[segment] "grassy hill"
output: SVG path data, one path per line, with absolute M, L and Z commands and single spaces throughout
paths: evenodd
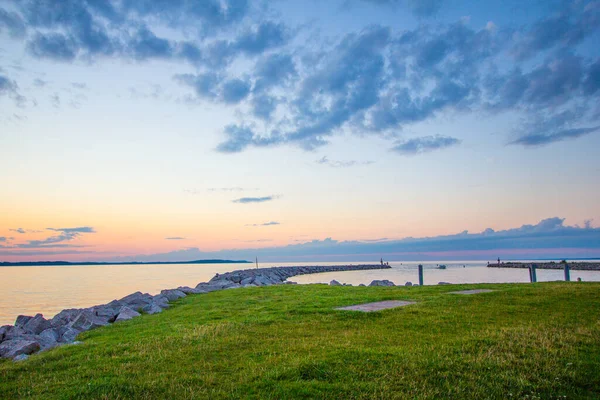
M 66 346 L 33 356 L 24 362 L 0 361 L 0 398 L 109 398 L 113 399 L 198 398 L 258 398 L 262 399 L 313 398 L 351 399 L 436 398 L 476 399 L 491 398 L 600 398 L 600 283 L 541 283 L 536 284 L 467 285 L 420 287 L 332 287 L 321 285 L 288 285 L 219 291 L 204 295 L 189 296 L 161 314 L 149 315 L 82 334 L 82 344 Z M 334 307 L 391 299 L 414 300 L 418 304 L 374 313 L 335 311 Z M 466 296 L 446 293 L 465 288 L 490 288 L 495 292 Z

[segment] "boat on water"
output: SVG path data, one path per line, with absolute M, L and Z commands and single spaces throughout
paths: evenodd
M 441 265 L 438 265 L 438 269 L 446 269 L 447 267 L 447 266 L 443 264 L 439 264 Z

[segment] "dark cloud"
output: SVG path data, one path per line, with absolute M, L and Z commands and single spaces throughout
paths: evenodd
M 272 196 L 258 197 L 244 197 L 237 199 L 236 199 L 231 202 L 244 204 L 255 203 L 261 203 L 271 201 L 279 197 L 275 196 L 271 195 Z
M 16 38 L 21 38 L 25 36 L 26 30 L 25 24 L 20 15 L 14 12 L 9 12 L 5 10 L 0 8 L 0 32 L 1 34 L 5 28 L 11 37 Z
M 291 55 L 283 53 L 275 53 L 267 56 L 257 62 L 254 73 L 256 78 L 255 91 L 262 91 L 281 84 L 294 77 L 298 74 L 294 61 Z
M 373 4 L 378 5 L 388 5 L 394 6 L 403 5 L 407 7 L 415 16 L 420 17 L 430 17 L 437 14 L 443 3 L 443 0 L 362 0 L 362 1 Z
M 271 221 L 269 222 L 262 223 L 256 224 L 248 224 L 245 226 L 254 227 L 258 227 L 271 226 L 280 225 L 280 223 L 275 221 Z
M 68 37 L 63 34 L 58 33 L 46 34 L 37 33 L 34 37 L 28 44 L 28 49 L 32 55 L 41 58 L 47 58 L 59 61 L 71 61 L 75 59 L 77 55 L 78 49 L 75 43 Z
M 166 237 L 165 240 L 187 240 L 187 238 L 181 237 Z
M 596 6 L 592 3 L 580 8 L 574 5 L 558 13 L 542 19 L 534 24 L 525 34 L 523 38 L 517 42 L 513 49 L 513 53 L 518 60 L 525 60 L 533 57 L 540 52 L 558 47 L 571 48 L 580 43 L 600 26 L 600 7 Z
M 145 60 L 153 58 L 162 58 L 167 59 L 173 57 L 174 50 L 169 40 L 158 37 L 146 27 L 141 27 L 128 44 L 128 49 L 134 57 L 139 60 Z
M 317 160 L 316 163 L 322 165 L 326 165 L 330 167 L 337 168 L 341 168 L 350 167 L 358 165 L 369 165 L 375 163 L 372 161 L 366 161 L 348 160 L 344 161 L 336 160 L 330 160 L 327 156 L 323 156 L 323 157 Z
M 584 93 L 589 96 L 589 95 L 593 95 L 597 93 L 600 88 L 600 59 L 597 59 L 596 62 L 590 65 L 585 78 L 583 85 Z
M 12 94 L 15 93 L 18 87 L 16 83 L 8 78 L 4 76 L 0 75 L 0 95 Z
M 273 96 L 264 93 L 260 94 L 254 93 L 253 97 L 251 102 L 253 115 L 258 118 L 264 120 L 270 120 L 277 106 L 277 99 Z
M 243 53 L 250 55 L 257 55 L 262 53 L 267 50 L 279 47 L 285 44 L 290 39 L 290 34 L 284 24 L 267 21 L 251 28 L 242 33 L 231 45 L 232 48 Z
M 236 78 L 224 82 L 222 86 L 222 98 L 225 103 L 232 104 L 236 104 L 245 99 L 249 95 L 251 87 L 250 82 Z
M 399 141 L 392 147 L 392 151 L 402 155 L 415 155 L 429 152 L 457 145 L 460 143 L 460 140 L 452 137 L 437 135 L 433 136 L 428 136 L 410 139 L 403 141 Z

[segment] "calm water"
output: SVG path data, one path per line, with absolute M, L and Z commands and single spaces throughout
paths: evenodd
M 215 274 L 241 269 L 252 268 L 253 264 L 217 264 L 211 265 L 184 264 L 180 265 L 130 265 L 108 266 L 55 266 L 33 267 L 0 267 L 0 325 L 13 323 L 18 314 L 33 315 L 41 311 L 47 319 L 66 308 L 80 308 L 105 303 L 136 291 L 140 291 L 155 294 L 166 288 L 181 286 L 194 286 L 200 282 L 210 280 Z M 485 262 L 446 262 L 423 263 L 425 268 L 424 275 L 425 284 L 431 285 L 443 281 L 453 283 L 479 283 L 528 282 L 529 278 L 527 269 L 509 269 L 487 268 Z M 326 273 L 292 277 L 292 280 L 301 283 L 329 283 L 333 278 L 343 283 L 367 284 L 376 279 L 388 279 L 398 284 L 403 284 L 407 281 L 418 282 L 417 269 L 418 262 L 391 262 L 392 269 Z M 537 270 L 538 281 L 563 280 L 563 272 L 559 270 Z M 576 280 L 579 276 L 585 281 L 600 281 L 600 272 L 571 271 L 571 279 Z M 348 264 L 348 262 L 332 263 L 261 263 L 261 267 L 288 265 L 323 265 Z M 436 264 L 447 264 L 447 270 L 436 269 Z

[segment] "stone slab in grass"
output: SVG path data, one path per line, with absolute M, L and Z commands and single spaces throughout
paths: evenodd
M 449 292 L 449 294 L 453 294 L 470 295 L 474 294 L 483 293 L 493 292 L 495 290 L 485 289 L 475 289 L 471 290 L 465 290 L 461 291 Z
M 371 312 L 400 307 L 415 304 L 415 302 L 409 301 L 403 301 L 392 300 L 388 301 L 385 301 L 369 303 L 344 307 L 335 308 L 338 310 L 361 311 L 364 312 Z

